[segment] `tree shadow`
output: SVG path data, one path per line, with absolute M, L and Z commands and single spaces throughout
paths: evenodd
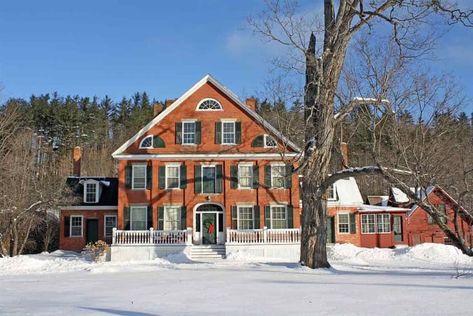
M 92 311 L 96 311 L 104 313 L 113 315 L 134 316 L 158 316 L 158 314 L 154 314 L 142 312 L 131 311 L 115 309 L 105 308 L 85 307 L 79 306 L 80 309 L 88 310 Z

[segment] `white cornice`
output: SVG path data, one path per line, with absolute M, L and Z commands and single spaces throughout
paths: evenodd
M 117 210 L 117 206 L 109 206 L 91 205 L 82 205 L 78 206 L 64 206 L 60 208 L 61 212 L 63 210 L 92 210 L 90 211 L 99 210 Z
M 267 159 L 276 160 L 274 159 L 282 160 L 286 157 L 292 158 L 298 155 L 297 153 L 288 153 L 284 154 L 276 153 L 237 153 L 207 154 L 196 154 L 194 153 L 190 154 L 181 153 L 177 154 L 119 154 L 114 156 L 115 159 L 122 160 L 140 160 L 163 159 L 192 160 L 219 159 L 246 159 L 250 160 L 257 159 Z

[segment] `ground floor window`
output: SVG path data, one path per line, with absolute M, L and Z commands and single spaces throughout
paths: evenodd
M 276 229 L 285 229 L 288 227 L 287 222 L 287 210 L 286 206 L 271 206 L 271 228 Z
M 83 217 L 81 216 L 71 216 L 70 219 L 70 237 L 82 237 L 83 228 Z
M 391 232 L 390 218 L 390 214 L 378 214 L 377 217 L 377 232 L 380 233 L 387 233 Z
M 179 230 L 181 226 L 180 220 L 181 216 L 180 215 L 180 211 L 181 207 L 177 206 L 166 206 L 164 209 L 164 230 Z
M 350 231 L 350 215 L 348 214 L 338 214 L 338 232 L 341 234 L 348 234 Z
M 238 224 L 237 228 L 240 229 L 253 229 L 254 227 L 253 223 L 254 223 L 254 212 L 253 206 L 238 206 Z
M 362 233 L 367 234 L 376 232 L 375 221 L 376 223 L 375 217 L 376 219 L 375 214 L 362 214 Z
M 130 208 L 130 229 L 133 230 L 146 230 L 147 228 L 147 215 L 148 207 L 146 206 L 134 206 Z
M 116 226 L 117 220 L 117 216 L 115 215 L 105 215 L 104 220 L 105 224 L 104 230 L 106 239 L 107 238 L 111 238 L 113 233 L 113 228 L 117 227 Z

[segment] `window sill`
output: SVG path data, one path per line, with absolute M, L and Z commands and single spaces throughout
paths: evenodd
M 190 143 L 188 144 L 180 144 L 183 146 L 196 146 L 199 144 L 191 143 L 193 144 Z

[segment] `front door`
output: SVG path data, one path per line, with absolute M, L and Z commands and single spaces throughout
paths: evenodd
M 216 244 L 217 242 L 217 232 L 216 217 L 216 213 L 202 213 L 202 243 L 205 244 Z
M 87 219 L 86 224 L 86 237 L 87 243 L 94 243 L 99 240 L 98 235 L 98 220 L 96 219 Z
M 393 225 L 394 241 L 397 242 L 402 242 L 403 240 L 403 233 L 402 220 L 402 216 L 393 216 Z

